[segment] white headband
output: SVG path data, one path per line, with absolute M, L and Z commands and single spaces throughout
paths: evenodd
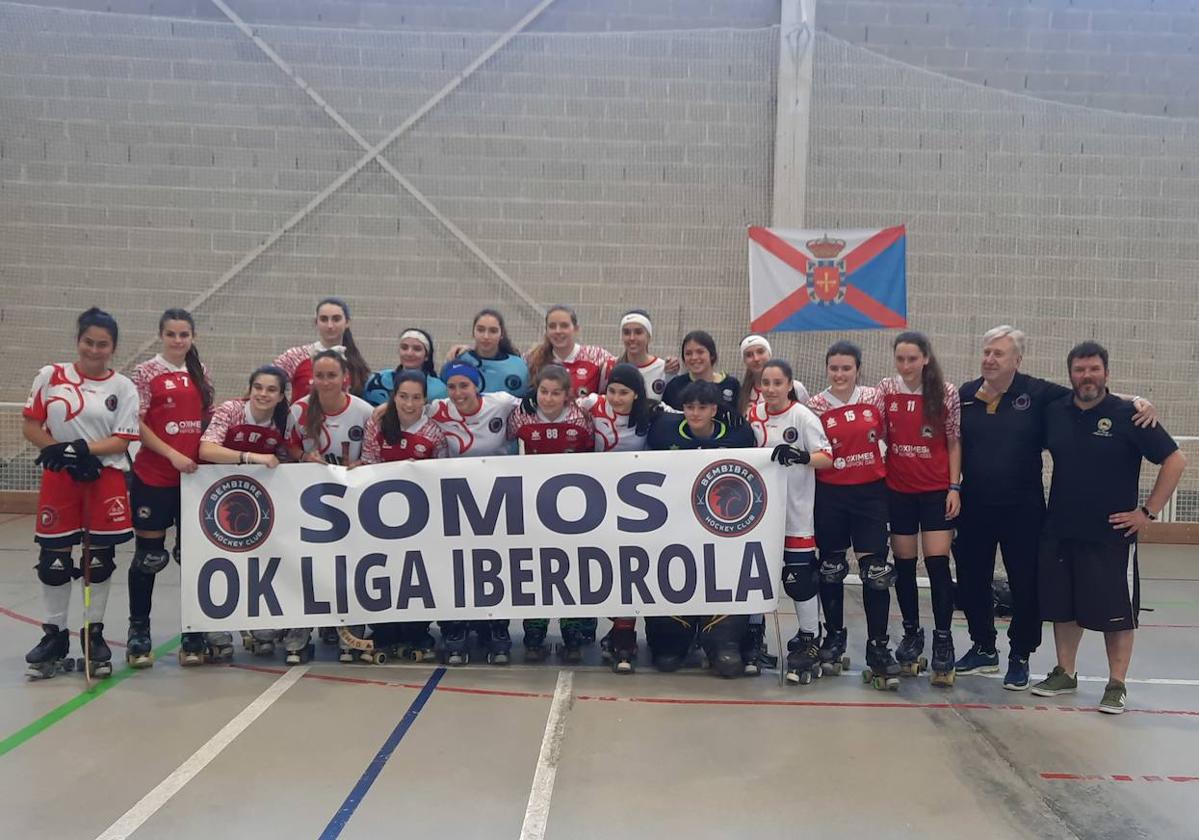
M 740 347 L 740 351 L 744 354 L 745 351 L 751 347 L 759 345 L 763 347 L 769 354 L 773 355 L 771 346 L 767 340 L 762 335 L 752 334 L 742 340 Z
M 430 340 L 424 334 L 419 331 L 414 329 L 410 329 L 402 333 L 399 338 L 401 342 L 406 339 L 417 339 L 425 348 L 427 353 L 431 352 Z
M 653 332 L 652 325 L 648 317 L 639 313 L 629 313 L 622 317 L 620 324 L 621 328 L 629 324 L 638 324 L 644 327 L 647 333 L 652 336 Z

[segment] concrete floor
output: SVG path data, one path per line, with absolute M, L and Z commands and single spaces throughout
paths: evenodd
M 1077 696 L 1046 700 L 1003 690 L 998 678 L 961 677 L 953 690 L 932 689 L 925 678 L 904 681 L 898 693 L 877 693 L 858 680 L 864 629 L 856 591 L 848 596 L 853 671 L 806 687 L 783 688 L 773 673 L 753 680 L 721 681 L 696 670 L 660 676 L 643 663 L 636 676 L 618 677 L 599 665 L 596 650 L 573 674 L 572 703 L 559 703 L 565 726 L 552 787 L 545 838 L 623 838 L 826 837 L 1133 838 L 1199 838 L 1199 570 L 1194 549 L 1148 546 L 1142 550 L 1145 620 L 1133 661 L 1128 714 L 1112 718 L 1093 711 L 1106 677 L 1101 641 L 1088 635 L 1079 665 L 1084 681 Z M 417 715 L 406 714 L 436 669 L 412 665 L 340 665 L 329 647 L 294 685 L 278 695 L 284 665 L 238 652 L 234 665 L 181 670 L 173 656 L 163 656 L 153 669 L 126 675 L 120 648 L 111 684 L 89 696 L 78 673 L 31 684 L 23 678 L 23 655 L 40 637 L 41 596 L 32 569 L 30 516 L 0 518 L 0 726 L 1 838 L 361 838 L 382 836 L 520 838 L 560 671 L 554 666 L 474 666 L 446 671 Z M 178 627 L 177 572 L 160 576 L 154 641 L 161 645 Z M 278 699 L 213 757 L 210 740 L 271 689 Z M 405 717 L 410 725 L 364 796 L 350 796 L 381 748 Z M 124 641 L 126 548 L 109 604 L 110 637 Z M 197 761 L 196 753 L 211 762 L 152 802 L 142 797 Z M 1050 645 L 1033 658 L 1034 674 L 1053 666 Z M 340 825 L 334 819 L 349 796 L 358 806 Z M 791 636 L 795 619 L 783 617 L 782 633 Z M 969 643 L 959 620 L 958 651 Z M 133 808 L 132 821 L 107 830 Z

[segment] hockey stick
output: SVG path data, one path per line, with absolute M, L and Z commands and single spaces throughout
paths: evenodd
M 91 600 L 90 584 L 91 580 L 90 570 L 91 556 L 90 511 L 90 488 L 88 484 L 81 482 L 83 491 L 82 506 L 82 554 L 81 561 L 83 568 L 83 624 L 81 636 L 83 648 L 83 668 L 88 689 L 92 688 L 92 676 L 90 660 L 90 624 L 88 617 Z

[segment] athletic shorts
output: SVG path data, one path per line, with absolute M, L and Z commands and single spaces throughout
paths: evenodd
M 853 485 L 840 485 L 817 481 L 814 505 L 814 523 L 817 546 L 822 553 L 845 551 L 852 547 L 857 555 L 885 552 L 888 546 L 888 492 L 883 480 L 863 484 Z
M 130 540 L 133 536 L 129 500 L 123 470 L 104 466 L 99 479 L 93 482 L 77 482 L 65 471 L 43 471 L 39 492 L 35 542 L 48 549 L 64 549 L 81 543 L 84 525 L 88 528 L 91 544 L 96 547 L 116 545 Z
M 133 525 L 139 531 L 165 531 L 178 523 L 180 511 L 180 501 L 181 491 L 179 485 L 163 487 L 146 484 L 135 472 L 130 475 L 130 497 L 133 513 Z
M 888 488 L 890 530 L 893 535 L 915 535 L 919 532 L 942 531 L 952 530 L 954 526 L 945 518 L 946 490 L 914 493 L 907 493 Z
M 1140 602 L 1137 544 L 1077 541 L 1046 536 L 1041 541 L 1038 570 L 1039 600 L 1042 620 L 1057 622 L 1074 621 L 1086 629 L 1098 631 L 1132 630 L 1137 627 Z

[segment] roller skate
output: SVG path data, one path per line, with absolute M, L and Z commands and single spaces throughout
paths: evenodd
M 340 640 L 337 631 L 337 627 L 323 627 L 319 629 L 319 636 L 322 645 L 338 645 Z
M 634 672 L 638 651 L 635 624 L 631 619 L 626 627 L 614 624 L 612 631 L 601 639 L 600 643 L 602 660 L 609 664 L 614 673 L 623 674 L 629 674 Z
M 375 662 L 373 647 L 368 650 L 349 644 L 342 634 L 338 632 L 338 628 L 332 628 L 338 636 L 338 661 L 342 663 L 352 663 L 359 659 L 373 663 Z M 365 640 L 365 625 L 353 625 L 345 628 L 349 636 L 353 639 Z M 382 658 L 378 661 L 379 665 L 386 661 L 386 654 L 381 650 Z M 321 632 L 322 642 L 326 628 L 322 628 Z
M 900 666 L 894 658 L 888 646 L 889 637 L 882 637 L 868 641 L 866 651 L 866 669 L 862 671 L 862 682 L 872 685 L 876 690 L 898 690 Z
M 442 628 L 442 637 L 445 656 L 445 664 L 449 666 L 461 666 L 467 664 L 470 659 L 467 625 L 463 623 L 460 627 Z
M 763 665 L 767 667 L 777 667 L 777 659 L 766 652 L 764 640 L 765 626 L 764 622 L 750 622 L 741 649 L 743 664 L 743 674 L 747 676 L 759 676 Z
M 820 662 L 820 648 L 815 634 L 801 631 L 788 642 L 787 669 L 785 678 L 788 684 L 807 685 L 824 674 Z
M 524 661 L 528 663 L 541 663 L 547 658 L 548 652 L 545 642 L 546 634 L 546 629 L 539 627 L 527 627 L 524 632 L 523 642 L 524 652 Z
M 127 636 L 126 659 L 132 668 L 139 669 L 152 667 L 154 663 L 154 658 L 150 633 L 150 622 L 148 618 L 135 618 L 131 617 Z
M 241 635 L 244 649 L 253 655 L 265 657 L 273 655 L 278 639 L 278 632 L 271 630 L 256 630 L 252 631 L 242 631 Z
M 925 635 L 922 627 L 910 625 L 905 622 L 904 627 L 904 634 L 895 651 L 895 657 L 900 667 L 902 676 L 917 676 L 928 668 L 928 660 L 922 655 L 925 644 Z
M 218 663 L 232 661 L 234 652 L 233 639 L 230 632 L 204 632 L 204 638 L 207 661 Z
M 509 664 L 510 660 L 511 640 L 508 628 L 500 624 L 494 624 L 488 627 L 486 645 L 488 663 L 500 666 Z
M 427 632 L 423 632 L 413 641 L 404 643 L 399 649 L 402 658 L 415 662 L 432 662 L 437 660 L 436 644 L 432 635 Z
M 182 634 L 180 648 L 178 652 L 178 660 L 180 665 L 185 667 L 198 666 L 205 662 L 207 650 L 203 633 L 191 632 Z
M 289 665 L 299 665 L 311 661 L 315 652 L 315 647 L 311 640 L 311 629 L 290 629 L 285 631 L 283 642 L 286 653 L 284 662 Z
M 820 657 L 822 670 L 828 675 L 839 675 L 850 668 L 850 657 L 845 655 L 847 636 L 847 629 L 843 627 L 835 630 L 829 628 L 826 623 L 826 635 L 820 649 Z
M 89 668 L 90 676 L 103 678 L 110 676 L 112 672 L 111 657 L 111 650 L 103 637 L 103 623 L 90 623 L 87 627 L 88 634 L 88 660 L 86 664 Z M 80 630 L 81 639 L 84 631 Z
M 934 631 L 931 667 L 932 673 L 930 679 L 931 685 L 945 687 L 952 687 L 955 680 L 955 657 L 952 636 L 949 631 Z
M 583 656 L 582 647 L 584 643 L 584 631 L 576 627 L 569 626 L 561 628 L 563 642 L 559 652 L 562 661 L 566 664 L 578 664 L 582 662 Z
M 52 624 L 42 624 L 44 635 L 37 645 L 27 653 L 25 659 L 27 666 L 25 675 L 32 680 L 49 679 L 59 673 L 75 670 L 75 660 L 69 657 L 69 631 Z
M 738 644 L 730 642 L 721 642 L 712 646 L 706 653 L 709 666 L 716 675 L 722 678 L 729 679 L 741 676 L 744 672 L 744 662 L 742 652 Z

